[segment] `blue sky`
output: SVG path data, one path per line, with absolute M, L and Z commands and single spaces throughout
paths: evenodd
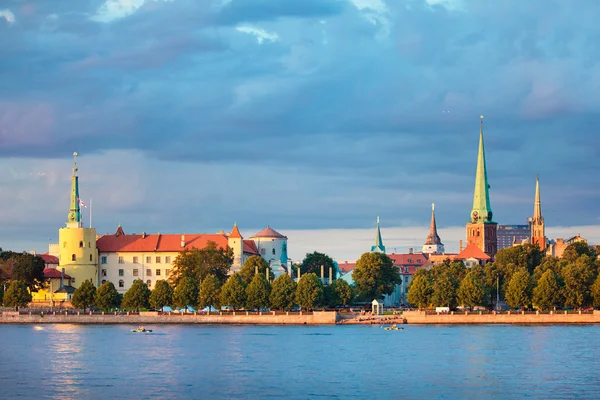
M 479 115 L 483 113 L 492 208 L 498 223 L 521 224 L 532 213 L 535 175 L 540 174 L 544 215 L 548 226 L 600 225 L 598 160 L 600 145 L 596 127 L 600 105 L 600 30 L 595 17 L 600 14 L 600 2 L 577 0 L 284 0 L 0 0 L 0 208 L 2 246 L 46 249 L 66 219 L 72 151 L 79 152 L 82 199 L 93 198 L 94 224 L 100 233 L 113 232 L 119 222 L 127 232 L 212 232 L 230 228 L 235 220 L 248 235 L 268 224 L 284 232 L 371 229 L 378 214 L 384 227 L 427 229 L 432 201 L 441 227 L 463 227 L 470 213 L 477 148 Z

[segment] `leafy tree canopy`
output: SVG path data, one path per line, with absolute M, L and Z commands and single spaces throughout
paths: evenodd
M 459 282 L 449 269 L 445 270 L 433 281 L 433 293 L 431 299 L 434 306 L 441 306 L 453 308 L 456 307 L 456 295 L 459 284 Z
M 94 301 L 96 293 L 96 288 L 92 282 L 88 280 L 84 280 L 78 288 L 74 291 L 71 301 L 72 305 L 77 308 L 82 309 L 86 312 L 86 309 L 94 304 Z
M 212 306 L 216 308 L 220 308 L 220 303 L 221 283 L 214 275 L 210 274 L 202 281 L 200 287 L 198 300 L 198 304 L 199 308 L 203 308 Z
M 431 298 L 433 291 L 433 284 L 426 270 L 421 269 L 416 272 L 423 271 L 414 275 L 411 283 L 410 283 L 407 297 L 407 301 L 411 304 L 416 306 L 419 308 L 427 308 L 431 303 Z
M 186 277 L 192 278 L 196 282 L 200 282 L 206 278 L 210 273 L 217 277 L 222 284 L 227 278 L 229 270 L 233 262 L 233 250 L 229 247 L 223 248 L 219 247 L 213 242 L 208 242 L 206 246 L 202 249 L 185 250 L 176 257 L 173 263 L 173 270 L 171 271 L 170 282 L 173 286 L 177 286 L 180 280 Z
M 43 271 L 45 267 L 45 264 L 42 258 L 29 253 L 3 252 L 0 258 L 0 274 L 4 279 L 17 280 L 22 281 L 32 291 L 36 291 L 41 287 L 44 280 Z
M 397 285 L 402 282 L 398 267 L 394 266 L 392 261 L 386 254 L 373 252 L 369 252 L 361 255 L 357 263 L 352 276 L 355 283 L 358 296 L 366 300 L 370 300 L 380 298 L 385 294 L 390 295 Z
M 532 283 L 532 277 L 525 268 L 521 268 L 513 274 L 509 282 L 506 294 L 506 303 L 512 308 L 527 307 L 531 305 L 533 284 Z
M 17 280 L 12 280 L 3 297 L 4 305 L 10 307 L 14 307 L 18 311 L 18 307 L 25 307 L 31 302 L 32 298 L 31 294 L 28 290 L 27 286 L 24 282 Z
M 123 296 L 122 305 L 125 308 L 130 309 L 134 309 L 138 312 L 140 308 L 149 308 L 149 300 L 151 293 L 146 283 L 145 283 L 140 279 L 136 279 L 131 286 Z
M 108 309 L 119 307 L 121 302 L 121 297 L 117 291 L 113 283 L 109 281 L 104 283 L 97 289 L 94 302 L 95 306 L 103 310 L 110 310 Z
M 184 308 L 188 306 L 195 307 L 197 303 L 199 292 L 197 281 L 191 277 L 183 277 L 179 282 L 177 286 L 175 287 L 173 295 L 173 301 L 174 305 L 178 308 Z
M 590 305 L 592 301 L 590 289 L 595 279 L 595 267 L 591 261 L 590 257 L 586 255 L 582 255 L 574 262 L 569 262 L 561 271 L 562 279 L 564 283 L 563 294 L 565 301 L 565 306 L 570 307 L 584 307 Z
M 234 310 L 243 308 L 246 303 L 246 294 L 244 282 L 239 273 L 234 273 L 225 283 L 221 289 L 221 293 L 220 300 L 222 306 L 231 306 Z
M 546 256 L 538 267 L 535 268 L 533 275 L 535 281 L 538 281 L 547 270 L 551 270 L 558 275 L 564 266 L 565 266 L 569 263 L 565 260 L 562 260 L 556 257 L 552 256 Z
M 269 299 L 270 294 L 271 290 L 271 286 L 264 275 L 260 274 L 255 274 L 251 282 L 246 289 L 246 293 L 247 297 L 246 302 L 246 307 L 250 309 L 255 309 L 268 308 L 270 304 Z
M 301 265 L 301 274 L 315 273 L 319 278 L 321 275 L 321 266 L 325 267 L 324 268 L 324 273 L 325 277 L 329 277 L 329 268 L 331 268 L 335 271 L 334 261 L 331 257 L 323 253 L 320 253 L 315 251 L 315 252 L 307 254 L 306 255 Z
M 596 307 L 600 307 L 600 274 L 599 274 L 591 288 L 591 292 L 593 299 L 593 306 Z
M 173 289 L 166 280 L 158 280 L 155 285 L 152 291 L 150 296 L 149 301 L 151 307 L 157 310 L 170 305 L 173 303 Z
M 246 285 L 250 284 L 254 276 L 257 269 L 259 274 L 266 277 L 266 272 L 270 265 L 259 255 L 250 256 L 245 262 L 243 266 L 239 273 Z M 269 268 L 269 280 L 273 280 L 274 276 L 273 272 Z
M 502 270 L 509 267 L 511 264 L 517 267 L 515 269 L 524 268 L 531 274 L 534 270 L 542 261 L 543 255 L 538 245 L 528 244 L 518 245 L 499 250 L 495 256 L 494 262 L 499 269 Z
M 352 287 L 345 280 L 341 279 L 337 279 L 329 286 L 333 288 L 333 292 L 336 300 L 334 305 L 341 305 L 345 306 L 351 303 L 354 297 L 354 291 Z
M 569 262 L 575 262 L 581 255 L 586 255 L 593 259 L 597 258 L 597 253 L 595 247 L 589 245 L 585 242 L 576 242 L 567 246 L 561 257 Z
M 296 282 L 291 277 L 286 274 L 282 274 L 273 281 L 272 288 L 270 295 L 270 302 L 272 308 L 284 310 L 291 310 L 294 306 L 295 294 L 297 286 Z
M 323 286 L 321 280 L 313 273 L 302 275 L 298 284 L 295 297 L 296 303 L 303 309 L 313 309 L 321 304 L 323 300 Z
M 560 306 L 564 302 L 561 293 L 562 289 L 557 278 L 557 275 L 552 268 L 548 268 L 541 276 L 533 292 L 533 304 L 542 310 L 548 310 L 553 307 Z
M 477 271 L 469 271 L 460 283 L 457 293 L 458 303 L 461 305 L 468 307 L 472 307 L 484 305 L 485 292 L 483 283 L 481 278 L 481 274 Z

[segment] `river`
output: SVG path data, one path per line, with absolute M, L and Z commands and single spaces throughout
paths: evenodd
M 132 325 L 0 325 L 0 398 L 103 399 L 320 399 L 324 398 L 345 399 L 535 399 L 600 398 L 600 326 L 583 325 L 521 326 L 502 325 L 498 326 L 425 326 L 407 325 L 403 331 L 386 331 L 377 326 L 226 326 L 170 325 L 146 326 L 155 331 L 151 334 L 131 333 Z

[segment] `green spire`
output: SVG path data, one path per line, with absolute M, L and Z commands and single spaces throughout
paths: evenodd
M 371 248 L 371 252 L 380 252 L 385 253 L 385 247 L 383 244 L 382 238 L 380 230 L 380 224 L 379 217 L 377 217 L 377 226 L 376 231 L 375 242 L 373 246 Z
M 74 163 L 72 177 L 71 193 L 70 200 L 70 210 L 68 216 L 67 227 L 81 227 L 81 214 L 79 200 L 79 191 L 77 171 L 78 171 L 77 164 L 76 165 L 77 152 L 74 152 L 73 155 L 74 159 Z
M 471 214 L 471 223 L 491 223 L 493 214 L 491 209 L 489 195 L 489 190 L 490 186 L 488 182 L 485 157 L 482 124 L 483 120 L 483 116 L 481 116 L 480 125 L 480 131 L 478 155 L 474 193 L 473 202 L 473 206 Z

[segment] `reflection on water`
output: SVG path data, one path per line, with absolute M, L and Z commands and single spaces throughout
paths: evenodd
M 50 398 L 59 399 L 200 398 L 303 399 L 320 397 L 345 399 L 508 398 L 562 399 L 567 398 L 600 398 L 597 382 L 600 326 L 406 326 L 404 331 L 385 331 L 375 326 L 309 327 L 261 326 L 152 326 L 153 334 L 130 333 L 131 326 L 24 325 L 0 326 L 0 378 L 1 398 Z

